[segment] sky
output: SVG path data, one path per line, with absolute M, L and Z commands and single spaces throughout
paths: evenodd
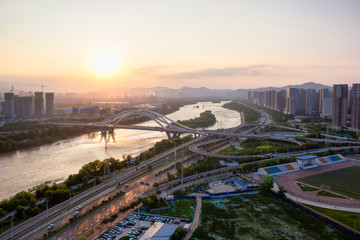
M 14 84 L 17 89 L 29 84 L 39 88 L 43 85 L 52 90 L 81 91 L 89 91 L 109 88 L 162 86 L 176 88 L 186 86 L 225 89 L 254 88 L 272 86 L 278 87 L 293 84 L 299 84 L 310 81 L 330 85 L 337 83 L 360 83 L 360 0 L 251 0 L 245 1 L 191 0 L 133 0 L 129 1 L 115 0 L 76 0 L 0 0 L 0 84 L 5 82 Z M 105 52 L 115 58 L 116 62 L 103 62 L 103 65 L 116 64 L 116 72 L 107 75 L 101 74 L 94 63 L 103 60 L 98 56 Z

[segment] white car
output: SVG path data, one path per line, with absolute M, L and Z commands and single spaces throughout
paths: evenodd
M 52 224 L 48 226 L 48 230 L 52 229 L 53 227 L 54 229 L 54 224 Z

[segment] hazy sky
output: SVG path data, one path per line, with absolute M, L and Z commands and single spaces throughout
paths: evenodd
M 18 83 L 46 84 L 48 88 L 70 89 L 76 91 L 120 87 L 141 87 L 164 86 L 177 88 L 182 86 L 218 88 L 253 88 L 267 86 L 281 86 L 312 81 L 325 84 L 360 82 L 360 0 L 250 0 L 246 1 L 154 0 L 109 1 L 103 0 L 94 1 L 88 0 L 0 0 L 0 82 L 14 82 L 17 88 L 21 88 Z M 98 54 L 104 51 L 114 54 L 121 64 L 116 74 L 105 76 L 96 72 L 93 66 L 93 62 Z

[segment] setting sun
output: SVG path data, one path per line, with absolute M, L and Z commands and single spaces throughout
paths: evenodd
M 105 75 L 114 74 L 112 73 L 116 72 L 119 67 L 119 63 L 118 59 L 115 54 L 108 52 L 102 52 L 94 57 L 93 63 L 93 67 L 97 73 Z

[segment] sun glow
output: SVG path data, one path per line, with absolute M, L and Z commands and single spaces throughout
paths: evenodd
M 109 75 L 114 73 L 118 70 L 119 66 L 119 62 L 118 59 L 115 54 L 114 54 L 110 52 L 101 52 L 101 53 L 95 56 L 93 62 L 93 67 L 97 73 L 104 75 Z

